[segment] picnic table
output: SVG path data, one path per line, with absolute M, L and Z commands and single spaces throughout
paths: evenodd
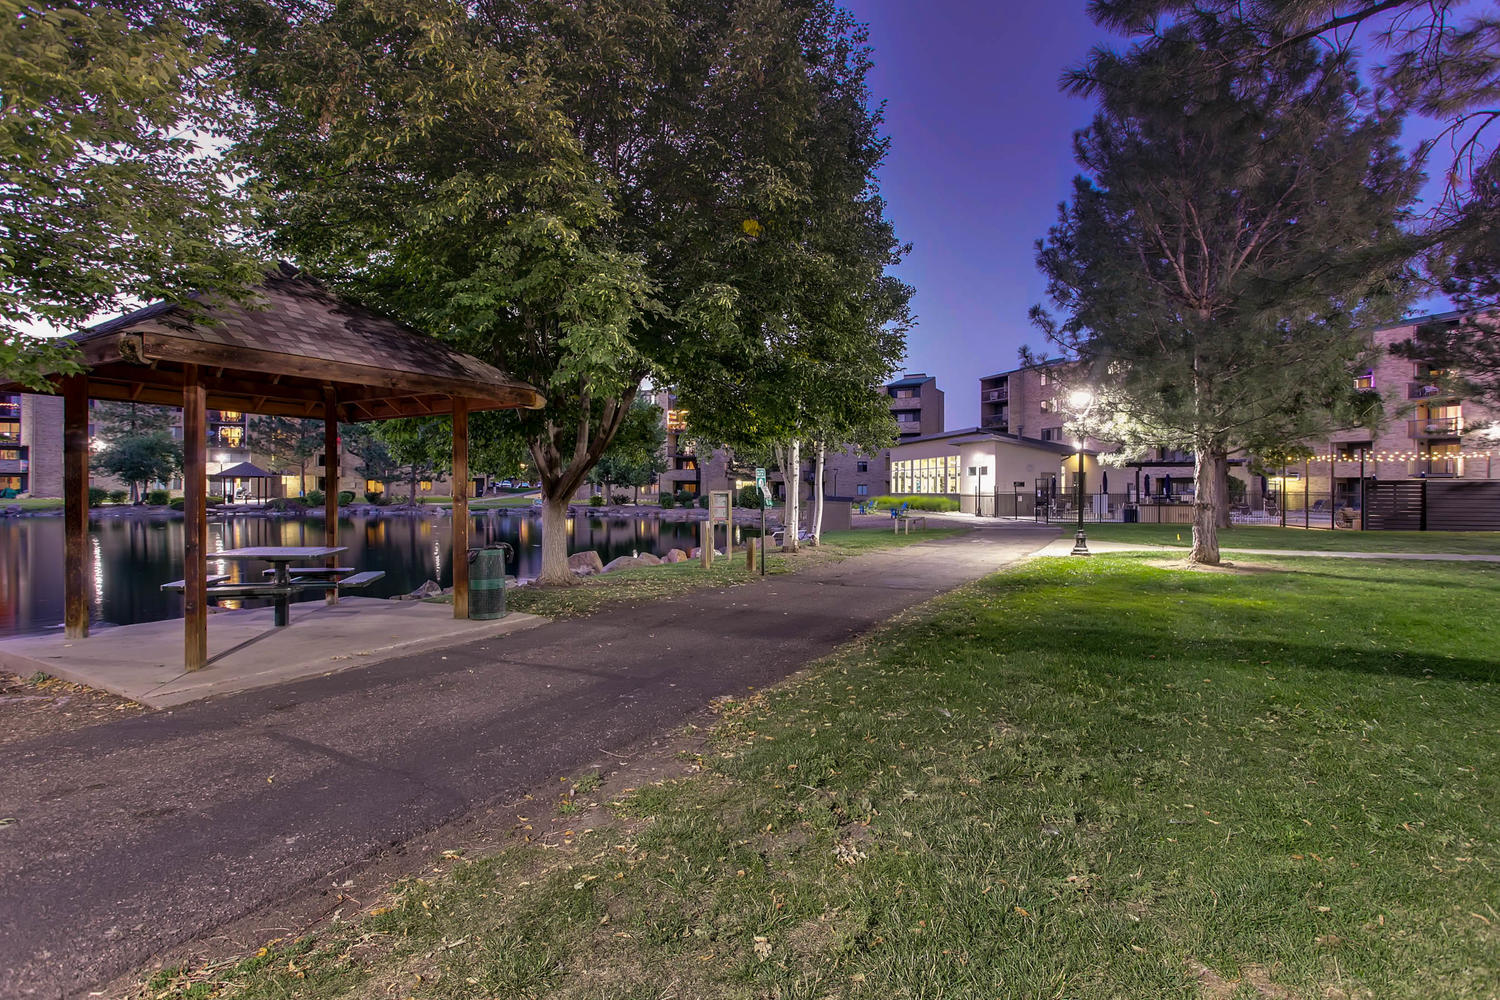
M 211 597 L 262 597 L 274 600 L 274 626 L 283 627 L 289 623 L 290 596 L 304 589 L 352 587 L 364 586 L 384 577 L 383 571 L 355 573 L 352 567 L 329 567 L 316 565 L 292 566 L 300 561 L 321 559 L 346 552 L 347 546 L 254 546 L 211 553 L 210 559 L 264 561 L 272 564 L 268 582 L 223 583 L 227 576 L 210 576 L 207 595 Z M 183 590 L 185 581 L 174 581 L 162 586 L 166 590 Z

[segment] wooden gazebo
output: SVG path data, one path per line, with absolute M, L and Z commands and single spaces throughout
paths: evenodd
M 70 639 L 88 636 L 86 553 L 89 460 L 88 399 L 179 405 L 183 411 L 185 522 L 184 571 L 185 667 L 201 669 L 207 661 L 206 410 L 210 408 L 324 420 L 326 465 L 336 479 L 325 492 L 325 540 L 336 545 L 338 526 L 338 423 L 437 415 L 452 415 L 454 616 L 465 619 L 468 612 L 468 414 L 475 410 L 540 407 L 545 400 L 535 388 L 395 321 L 349 303 L 284 263 L 270 272 L 245 301 L 154 305 L 72 335 L 88 371 L 58 379 L 64 401 L 65 630 Z

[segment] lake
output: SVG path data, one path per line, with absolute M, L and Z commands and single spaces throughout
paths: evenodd
M 121 625 L 182 616 L 182 596 L 161 592 L 160 584 L 183 577 L 183 523 L 180 518 L 102 517 L 92 521 L 89 534 L 92 579 L 91 618 L 95 623 Z M 340 518 L 339 544 L 349 547 L 338 561 L 361 570 L 384 570 L 385 578 L 357 592 L 360 596 L 387 597 L 409 593 L 431 578 L 448 587 L 452 581 L 452 523 L 449 517 L 356 515 Z M 55 516 L 0 519 L 0 637 L 41 632 L 60 627 L 63 614 L 63 520 Z M 596 549 L 604 562 L 636 551 L 662 555 L 672 548 L 690 549 L 696 542 L 698 522 L 570 516 L 569 552 Z M 248 546 L 324 544 L 322 518 L 238 516 L 210 519 L 208 549 L 214 551 Z M 505 541 L 515 550 L 506 572 L 521 579 L 533 578 L 540 569 L 541 520 L 533 513 L 477 513 L 472 517 L 471 546 Z M 259 575 L 268 563 L 209 562 L 211 573 Z M 321 599 L 319 592 L 309 590 L 305 599 Z

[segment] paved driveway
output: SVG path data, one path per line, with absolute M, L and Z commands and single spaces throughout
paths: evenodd
M 716 696 L 777 681 L 901 610 L 1023 557 L 1056 537 L 1055 528 L 990 530 L 854 559 L 801 573 L 544 626 L 506 640 L 484 640 L 284 686 L 215 699 L 11 747 L 0 779 L 0 815 L 17 821 L 0 829 L 0 997 L 68 996 L 130 970 L 150 957 L 486 804 L 500 802 L 682 722 Z

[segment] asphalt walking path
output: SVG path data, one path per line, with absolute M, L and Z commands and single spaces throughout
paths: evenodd
M 774 683 L 908 607 L 1023 558 L 1056 538 L 1056 528 L 1015 527 L 913 545 L 762 580 L 545 625 L 516 635 L 418 654 L 297 683 L 233 695 L 10 746 L 0 784 L 0 838 L 0 998 L 73 996 L 125 973 L 170 949 L 486 805 L 506 802 L 547 781 L 679 725 L 717 696 Z

